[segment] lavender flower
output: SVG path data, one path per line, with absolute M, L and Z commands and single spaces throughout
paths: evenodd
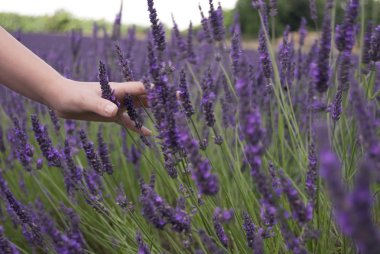
M 199 146 L 196 141 L 192 139 L 188 133 L 183 132 L 180 136 L 180 141 L 186 152 L 193 167 L 193 179 L 195 179 L 196 183 L 201 194 L 210 195 L 215 195 L 219 190 L 219 185 L 218 181 L 217 176 L 211 173 L 211 166 L 209 161 L 203 159 L 199 153 Z
M 316 0 L 309 0 L 310 14 L 311 19 L 315 22 L 317 21 L 317 11 Z
M 209 0 L 209 4 L 210 8 L 209 13 L 209 18 L 211 26 L 213 30 L 213 36 L 214 40 L 219 42 L 223 40 L 224 39 L 225 31 L 223 19 L 223 12 L 219 2 L 218 8 L 215 10 L 213 3 L 213 0 Z
M 205 231 L 201 230 L 200 229 L 199 233 L 201 240 L 206 249 L 207 249 L 208 253 L 221 254 L 225 253 L 224 251 L 217 246 L 213 239 L 209 237 Z
M 13 132 L 14 134 L 14 143 L 16 148 L 16 152 L 18 160 L 20 161 L 25 170 L 29 172 L 32 170 L 31 167 L 30 163 L 32 159 L 34 152 L 33 148 L 28 142 L 28 140 L 26 132 L 20 124 L 19 120 L 15 117 L 12 118 L 14 126 Z
M 43 164 L 43 159 L 42 158 L 38 158 L 36 164 L 36 169 L 40 170 L 41 168 L 42 170 Z
M 222 209 L 218 207 L 216 207 L 214 211 L 214 217 L 219 221 L 222 223 L 228 223 L 233 219 L 234 215 L 233 209 Z
M 157 12 L 155 8 L 154 7 L 154 1 L 152 0 L 147 0 L 148 5 L 149 17 L 150 19 L 152 32 L 154 43 L 160 53 L 164 51 L 166 47 L 165 36 L 165 32 L 162 23 L 161 24 L 157 17 Z
M 325 15 L 323 20 L 322 31 L 318 56 L 318 58 L 314 64 L 312 70 L 312 77 L 313 77 L 316 90 L 321 94 L 326 92 L 328 88 L 328 83 L 330 76 L 329 62 L 331 47 L 331 11 L 333 4 L 333 0 L 327 0 L 325 7 Z
M 73 195 L 73 191 L 77 189 L 81 184 L 82 176 L 82 169 L 76 166 L 71 154 L 71 148 L 69 144 L 69 142 L 66 138 L 64 149 L 64 156 L 66 164 L 66 170 L 68 171 L 66 174 L 65 184 L 70 197 L 74 196 Z
M 173 32 L 177 47 L 180 53 L 182 53 L 182 57 L 185 56 L 186 58 L 186 54 L 187 46 L 183 38 L 182 37 L 177 24 L 175 20 L 173 14 L 172 16 L 173 28 Z
M 335 122 L 339 120 L 342 110 L 342 97 L 344 92 L 347 91 L 350 85 L 350 80 L 351 58 L 351 52 L 345 51 L 341 56 L 341 62 L 339 68 L 339 72 L 338 77 L 339 83 L 336 95 L 333 102 L 331 111 L 332 117 L 332 118 Z
M 317 180 L 318 180 L 319 171 L 317 163 L 318 163 L 316 155 L 315 148 L 313 143 L 309 146 L 308 163 L 308 170 L 306 176 L 306 180 L 305 184 L 306 186 L 306 192 L 308 196 L 309 201 L 314 207 L 314 204 L 316 200 Z
M 355 180 L 355 186 L 352 192 L 348 197 L 349 210 L 346 215 L 340 213 L 341 218 L 338 218 L 344 231 L 353 238 L 359 250 L 363 253 L 367 253 L 374 254 L 380 252 L 380 247 L 378 244 L 380 240 L 380 234 L 372 218 L 373 195 L 370 189 L 372 179 L 371 176 L 371 170 L 375 165 L 375 161 L 370 158 L 368 158 L 361 163 L 360 168 Z
M 94 146 L 92 142 L 88 141 L 87 136 L 84 130 L 83 129 L 79 131 L 80 138 L 81 140 L 82 146 L 86 154 L 86 157 L 89 164 L 99 175 L 103 175 L 103 168 L 101 163 L 94 149 Z
M 285 176 L 283 171 L 280 171 L 280 177 L 282 184 L 283 188 L 283 192 L 285 193 L 287 197 L 293 213 L 293 217 L 301 223 L 304 224 L 311 220 L 312 216 L 312 211 L 309 206 L 305 205 L 303 201 L 301 199 L 298 192 L 294 187 L 293 184 L 289 178 Z
M 188 89 L 186 78 L 186 74 L 184 70 L 181 70 L 180 75 L 179 94 L 181 101 L 182 106 L 184 110 L 186 116 L 189 118 L 194 114 L 194 110 L 192 106 Z
M 231 53 L 230 53 L 232 61 L 232 67 L 235 79 L 237 79 L 239 76 L 239 70 L 240 58 L 242 54 L 241 43 L 240 39 L 240 35 L 238 32 L 234 32 L 232 36 L 231 45 Z
M 187 42 L 186 47 L 187 58 L 190 63 L 195 64 L 196 62 L 196 56 L 194 52 L 193 43 L 193 27 L 192 22 L 190 22 L 188 30 L 187 38 Z
M 37 214 L 41 222 L 41 228 L 44 232 L 46 234 L 51 238 L 54 248 L 57 253 L 65 253 L 80 254 L 84 253 L 81 244 L 76 241 L 75 239 L 71 239 L 66 233 L 60 231 L 56 226 L 52 218 L 47 214 L 46 215 L 45 209 L 41 201 L 38 199 L 35 203 Z
M 277 15 L 278 14 L 277 5 L 277 0 L 270 0 L 269 3 L 269 7 L 270 13 L 269 11 L 270 16 L 274 16 L 273 17 Z
M 217 236 L 219 240 L 222 244 L 224 247 L 228 248 L 229 244 L 229 239 L 222 225 L 216 216 L 214 216 L 213 221 L 214 225 L 214 229 Z
M 7 183 L 3 177 L 2 172 L 0 172 L 0 193 L 4 198 L 7 202 L 9 209 L 15 216 L 22 227 L 22 231 L 25 237 L 29 242 L 35 246 L 44 246 L 44 241 L 42 235 L 40 226 L 38 222 L 31 213 L 29 209 L 16 199 L 13 194 L 8 187 Z
M 380 60 L 380 25 L 377 25 L 375 28 L 371 38 L 371 49 L 370 53 L 371 59 L 373 62 L 379 62 Z
M 72 55 L 74 60 L 77 59 L 78 56 L 81 48 L 82 40 L 82 30 L 76 30 L 72 29 L 70 33 L 70 46 Z
M 171 224 L 174 231 L 179 232 L 189 232 L 190 228 L 190 217 L 186 213 L 186 212 L 178 207 L 175 209 L 168 205 L 165 200 L 161 197 L 153 190 L 152 186 L 144 183 L 141 183 L 142 192 L 140 197 L 140 201 L 142 206 L 142 212 L 144 217 L 158 229 L 163 229 L 166 224 Z
M 113 171 L 113 169 L 112 165 L 110 161 L 108 149 L 107 145 L 104 141 L 102 133 L 102 128 L 99 128 L 98 135 L 97 133 L 98 143 L 98 153 L 103 166 L 104 171 L 108 173 L 110 175 L 112 175 Z
M 4 141 L 3 130 L 1 124 L 0 127 L 0 153 L 5 153 L 6 149 Z
M 120 186 L 118 189 L 117 195 L 115 200 L 117 205 L 121 207 L 123 211 L 129 212 L 133 212 L 135 209 L 135 207 L 132 201 L 129 201 L 126 195 L 126 194 L 123 189 L 122 185 L 120 185 Z
M 120 66 L 122 70 L 122 74 L 124 79 L 124 81 L 128 82 L 134 80 L 134 76 L 133 72 L 131 68 L 131 63 L 128 58 L 127 60 L 124 56 L 124 54 L 122 50 L 119 45 L 119 44 L 116 43 L 114 44 L 116 52 L 117 53 L 119 66 Z
M 48 166 L 60 167 L 62 166 L 61 159 L 59 152 L 54 148 L 47 131 L 47 127 L 46 126 L 42 126 L 39 121 L 37 115 L 33 115 L 31 116 L 33 129 L 35 136 L 43 155 L 48 162 Z
M 251 218 L 247 212 L 245 212 L 244 211 L 243 216 L 244 221 L 243 226 L 246 236 L 247 243 L 248 247 L 255 249 L 255 244 L 254 246 L 256 233 L 256 228 Z
M 211 44 L 213 42 L 213 38 L 211 34 L 210 28 L 209 27 L 209 23 L 208 19 L 204 16 L 204 14 L 200 5 L 199 4 L 199 9 L 201 16 L 201 23 L 203 30 L 205 36 L 208 43 Z
M 61 209 L 69 221 L 69 229 L 67 230 L 67 234 L 69 238 L 76 241 L 76 243 L 80 244 L 82 250 L 83 249 L 84 249 L 85 242 L 84 237 L 81 231 L 80 226 L 80 217 L 73 209 L 65 207 L 62 203 L 61 208 Z
M 55 110 L 53 110 L 49 108 L 49 114 L 55 130 L 58 133 L 60 130 L 61 126 L 58 118 L 54 111 Z
M 144 242 L 143 240 L 140 232 L 137 232 L 136 235 L 136 241 L 138 245 L 138 254 L 150 254 L 149 248 L 148 247 Z
M 214 126 L 215 122 L 215 118 L 213 109 L 214 101 L 216 96 L 212 90 L 213 83 L 212 72 L 211 74 L 211 69 L 209 69 L 204 79 L 203 78 L 203 83 L 202 87 L 203 93 L 202 101 L 201 106 L 202 104 L 203 111 L 207 125 L 211 128 Z
M 362 60 L 363 64 L 369 64 L 371 60 L 371 42 L 372 32 L 373 26 L 371 21 L 369 21 L 365 32 L 362 50 Z
M 128 115 L 135 125 L 135 128 L 140 129 L 142 128 L 142 124 L 137 113 L 136 109 L 135 109 L 132 96 L 128 94 L 125 94 L 123 104 L 127 111 Z
M 359 13 L 360 0 L 350 0 L 346 7 L 344 19 L 343 24 L 337 26 L 336 30 L 336 34 L 335 41 L 337 48 L 340 52 L 347 51 L 351 51 L 354 45 L 355 41 L 355 21 Z
M 85 198 L 89 198 L 88 202 L 94 202 L 98 201 L 102 199 L 102 192 L 103 188 L 102 181 L 98 173 L 93 170 L 85 170 L 83 173 L 84 179 L 90 196 Z
M 285 221 L 281 221 L 281 227 L 280 227 L 282 235 L 285 241 L 287 248 L 291 251 L 296 254 L 305 254 L 309 253 L 307 251 L 302 244 L 299 238 L 294 235 L 290 230 L 288 226 Z
M 260 60 L 263 70 L 263 74 L 265 78 L 270 79 L 272 74 L 272 66 L 270 56 L 268 51 L 266 38 L 264 28 L 263 30 L 263 26 L 260 30 L 259 35 L 259 45 L 258 49 L 260 56 Z
M 4 230 L 2 226 L 0 226 L 0 249 L 1 253 L 6 254 L 17 254 L 21 253 L 19 252 L 14 244 L 8 240 L 4 234 Z
M 118 106 L 119 106 L 119 103 L 114 95 L 114 91 L 111 88 L 109 84 L 108 76 L 105 64 L 101 61 L 99 61 L 99 69 L 98 78 L 101 88 L 102 94 L 102 98 L 106 99 L 112 102 Z
M 112 39 L 114 40 L 118 40 L 120 37 L 121 33 L 120 29 L 121 30 L 122 11 L 123 9 L 123 2 L 121 1 L 120 9 L 115 18 L 112 29 Z

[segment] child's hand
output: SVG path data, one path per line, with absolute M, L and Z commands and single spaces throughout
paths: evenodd
M 137 129 L 134 122 L 131 120 L 123 107 L 119 108 L 113 103 L 101 97 L 101 91 L 99 83 L 95 82 L 80 82 L 67 79 L 62 79 L 56 87 L 56 90 L 51 92 L 51 98 L 46 98 L 50 107 L 54 109 L 59 117 L 70 119 L 106 122 L 115 122 L 142 135 L 147 136 L 151 134 L 150 130 L 144 127 Z M 143 103 L 145 107 L 147 99 L 144 85 L 140 82 L 134 82 L 116 83 L 110 82 L 110 85 L 114 92 L 115 97 L 120 101 L 122 101 L 126 93 L 135 97 L 134 103 L 136 107 L 142 106 Z

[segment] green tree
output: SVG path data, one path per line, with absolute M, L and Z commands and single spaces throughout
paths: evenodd
M 292 31 L 298 30 L 302 17 L 307 18 L 309 27 L 311 29 L 317 28 L 310 18 L 309 0 L 294 0 L 290 1 L 286 0 L 278 0 L 278 15 L 275 17 L 276 31 L 277 36 L 281 35 L 286 25 L 290 25 Z M 238 11 L 240 15 L 240 21 L 242 32 L 245 37 L 256 37 L 260 28 L 260 20 L 257 11 L 251 5 L 252 0 L 238 0 L 234 11 Z M 365 0 L 360 2 L 365 5 L 366 20 L 371 19 L 376 23 L 378 19 L 378 15 L 380 8 L 380 1 L 376 0 Z M 347 0 L 336 0 L 335 16 L 338 23 L 342 21 Z M 326 0 L 317 0 L 317 13 L 318 17 L 317 24 L 319 28 L 322 21 L 324 6 Z

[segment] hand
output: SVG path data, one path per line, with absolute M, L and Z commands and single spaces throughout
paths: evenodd
M 108 122 L 115 122 L 142 135 L 147 136 L 151 135 L 151 131 L 144 126 L 140 129 L 135 127 L 135 123 L 131 120 L 123 107 L 118 108 L 115 104 L 101 97 L 101 91 L 99 83 L 95 82 L 80 82 L 62 78 L 55 87 L 56 89 L 50 93 L 49 98 L 46 98 L 47 104 L 56 111 L 57 115 L 62 118 L 91 121 Z M 135 107 L 146 106 L 147 99 L 144 85 L 140 82 L 132 82 L 118 83 L 110 82 L 110 86 L 114 91 L 115 96 L 121 103 L 126 93 L 134 97 L 134 103 Z

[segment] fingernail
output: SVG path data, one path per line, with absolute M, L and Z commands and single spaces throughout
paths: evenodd
M 117 110 L 117 106 L 113 104 L 108 104 L 107 106 L 106 104 L 105 111 L 107 115 L 114 115 L 115 111 Z
M 141 128 L 142 135 L 143 134 L 145 136 L 150 136 L 152 132 L 150 131 L 152 130 L 150 130 L 144 126 Z

